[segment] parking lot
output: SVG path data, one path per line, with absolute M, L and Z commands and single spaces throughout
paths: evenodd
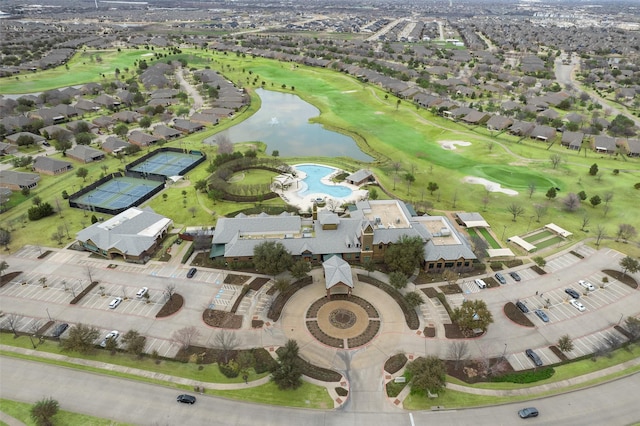
M 535 368 L 534 362 L 523 351 L 521 352 L 513 353 L 508 356 L 507 360 L 513 368 L 513 369 L 517 371 Z M 542 347 L 540 348 L 532 348 L 542 361 L 544 366 L 560 362 L 560 359 L 547 347 Z

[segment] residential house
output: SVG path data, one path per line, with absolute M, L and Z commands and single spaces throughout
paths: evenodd
M 41 143 L 45 141 L 45 138 L 39 135 L 29 132 L 20 132 L 5 136 L 5 139 L 10 143 L 17 146 L 17 142 L 20 137 L 23 136 L 31 137 L 34 141 L 35 144 Z
M 107 116 L 101 116 L 92 120 L 92 123 L 99 127 L 99 128 L 106 129 L 110 129 L 116 122 L 116 120 L 111 117 Z
M 211 124 L 215 125 L 218 124 L 219 120 L 218 116 L 215 114 L 198 113 L 194 113 L 189 119 L 193 122 L 204 124 Z
M 172 220 L 156 213 L 149 209 L 142 209 L 133 207 L 103 222 L 97 222 L 77 233 L 76 239 L 84 249 L 107 259 L 121 258 L 127 262 L 144 263 L 148 261 L 156 250 L 161 247 L 163 239 L 173 225 Z
M 83 120 L 77 120 L 69 122 L 66 125 L 69 130 L 71 130 L 74 134 L 78 133 L 78 128 L 81 124 L 82 123 L 86 124 L 90 133 L 97 134 L 99 129 L 99 126 L 94 123 L 87 122 Z
M 84 145 L 76 145 L 71 149 L 66 151 L 65 153 L 67 157 L 86 163 L 97 161 L 101 160 L 105 158 L 105 154 L 103 151 Z
M 513 124 L 513 120 L 511 118 L 499 115 L 493 115 L 487 122 L 486 126 L 488 130 L 493 131 L 499 131 L 503 130 L 507 128 Z
M 102 144 L 101 149 L 108 153 L 116 154 L 122 151 L 131 145 L 131 144 L 117 137 L 113 136 L 109 136 Z
M 17 151 L 17 147 L 13 145 L 8 143 L 0 142 L 0 155 L 6 155 L 14 153 Z
M 175 139 L 183 135 L 182 132 L 164 125 L 156 125 L 153 129 L 153 135 L 164 140 L 170 140 Z
M 182 119 L 175 119 L 174 122 L 174 128 L 186 134 L 188 134 L 204 130 L 205 127 L 202 124 Z
M 59 160 L 46 156 L 37 156 L 34 161 L 32 167 L 34 171 L 40 173 L 50 175 L 58 175 L 70 171 L 73 167 L 71 163 L 66 161 Z
M 528 136 L 531 132 L 535 126 L 535 124 L 530 122 L 515 120 L 513 124 L 509 128 L 509 133 L 519 136 Z
M 550 126 L 542 125 L 537 125 L 531 130 L 530 137 L 533 139 L 537 139 L 543 141 L 549 141 L 553 139 L 556 135 L 556 130 Z
M 74 105 L 76 109 L 77 109 L 82 113 L 96 112 L 100 110 L 100 105 L 96 103 L 89 100 L 83 99 L 81 99 Z
M 569 149 L 574 150 L 580 150 L 584 137 L 584 132 L 576 132 L 566 131 L 562 133 L 561 146 L 565 146 Z
M 636 139 L 628 139 L 627 142 L 627 155 L 631 157 L 640 157 L 640 140 Z
M 132 123 L 137 122 L 142 118 L 142 114 L 136 112 L 130 111 L 126 110 L 128 111 L 121 111 L 113 114 L 112 117 L 115 120 L 125 123 Z
M 41 128 L 39 131 L 43 137 L 49 140 L 53 139 L 66 140 L 71 140 L 73 137 L 73 133 L 69 130 L 65 128 L 60 125 L 52 125 Z
M 611 154 L 615 153 L 616 149 L 617 149 L 616 142 L 615 138 L 604 135 L 599 135 L 594 137 L 593 148 L 596 152 L 601 153 L 606 153 Z
M 460 119 L 463 121 L 470 124 L 483 124 L 487 122 L 491 116 L 490 114 L 481 111 L 473 110 Z
M 36 187 L 40 177 L 38 174 L 34 173 L 20 172 L 9 170 L 0 170 L 0 188 L 6 188 L 13 191 L 19 191 L 25 188 L 32 189 Z
M 133 144 L 143 147 L 148 147 L 146 146 L 152 145 L 158 142 L 160 138 L 151 135 L 138 130 L 133 130 L 128 136 L 128 141 Z

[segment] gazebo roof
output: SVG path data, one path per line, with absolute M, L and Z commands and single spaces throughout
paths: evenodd
M 328 289 L 338 284 L 346 285 L 351 288 L 354 287 L 352 274 L 350 265 L 345 260 L 338 256 L 334 255 L 323 263 L 323 266 L 326 284 L 326 288 Z

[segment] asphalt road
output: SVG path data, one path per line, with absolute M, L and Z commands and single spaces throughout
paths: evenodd
M 637 409 L 637 394 L 640 373 L 595 387 L 561 395 L 528 402 L 473 409 L 445 411 L 381 413 L 366 413 L 334 411 L 321 411 L 256 405 L 197 394 L 198 400 L 195 405 L 179 404 L 175 400 L 179 390 L 29 361 L 3 357 L 0 360 L 0 374 L 2 378 L 0 397 L 25 402 L 34 402 L 49 395 L 59 402 L 62 409 L 140 425 L 298 425 L 354 426 L 387 425 L 423 425 L 437 423 L 441 425 L 509 425 L 520 421 L 517 417 L 517 410 L 526 406 L 536 406 L 540 411 L 540 418 L 527 420 L 526 424 L 571 425 L 595 424 L 624 425 L 640 421 L 640 413 Z

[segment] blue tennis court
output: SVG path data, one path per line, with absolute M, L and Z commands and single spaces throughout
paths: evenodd
M 100 207 L 110 209 L 118 209 L 135 205 L 137 201 L 161 186 L 165 186 L 163 182 L 153 181 L 128 177 L 118 177 L 110 180 L 104 183 L 95 189 L 80 196 L 74 200 L 78 204 L 89 206 Z
M 162 151 L 131 168 L 130 170 L 141 173 L 147 173 L 165 176 L 167 177 L 179 175 L 182 175 L 185 169 L 197 162 L 201 160 L 202 156 L 198 155 L 179 152 L 166 151 Z

